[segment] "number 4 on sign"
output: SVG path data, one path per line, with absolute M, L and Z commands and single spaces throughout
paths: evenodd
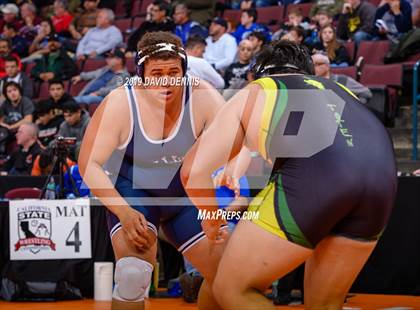
M 79 238 L 79 222 L 76 222 L 75 226 L 73 228 L 70 232 L 66 240 L 66 246 L 74 246 L 75 252 L 80 252 L 80 247 L 82 244 L 82 243 Z M 70 240 L 70 239 L 74 233 L 74 239 L 72 240 Z

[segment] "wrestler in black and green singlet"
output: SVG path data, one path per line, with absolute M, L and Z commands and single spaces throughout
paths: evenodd
M 275 161 L 274 170 L 270 182 L 258 195 L 250 205 L 249 211 L 259 211 L 259 218 L 252 221 L 265 229 L 285 239 L 312 249 L 327 235 L 340 235 L 360 240 L 376 240 L 384 229 L 390 215 L 396 192 L 397 183 L 395 162 L 392 143 L 386 130 L 376 117 L 347 89 L 341 85 L 326 79 L 300 74 L 290 74 L 265 77 L 254 81 L 264 89 L 265 101 L 259 136 L 259 152 L 267 159 Z M 293 149 L 314 141 L 325 136 L 326 123 L 332 120 L 337 124 L 330 145 L 310 156 L 296 156 Z M 293 135 L 297 137 L 305 122 L 309 122 L 312 131 L 311 142 L 308 137 L 300 139 L 300 143 L 288 143 Z M 325 119 L 318 119 L 302 110 L 302 103 L 324 109 Z

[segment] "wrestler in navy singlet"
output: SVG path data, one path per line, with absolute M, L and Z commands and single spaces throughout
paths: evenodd
M 205 237 L 200 222 L 197 218 L 198 210 L 191 204 L 182 204 L 188 199 L 180 179 L 179 171 L 183 158 L 196 140 L 191 103 L 191 86 L 186 85 L 183 91 L 182 109 L 174 130 L 170 136 L 163 140 L 156 141 L 149 138 L 144 129 L 140 118 L 141 111 L 133 88 L 126 86 L 126 91 L 131 114 L 131 131 L 127 142 L 114 152 L 104 168 L 110 173 L 110 177 L 120 195 L 126 199 L 131 206 L 144 215 L 148 223 L 148 227 L 156 233 L 160 224 L 166 237 L 179 251 L 183 252 Z M 107 210 L 107 221 L 111 236 L 121 228 L 121 224 L 116 216 L 111 212 Z

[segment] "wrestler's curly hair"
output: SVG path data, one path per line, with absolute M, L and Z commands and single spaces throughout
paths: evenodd
M 174 45 L 179 48 L 182 48 L 182 43 L 180 39 L 172 33 L 161 31 L 155 32 L 149 32 L 145 34 L 137 44 L 137 51 L 141 51 L 145 54 L 152 54 L 154 50 L 158 49 L 157 44 L 162 43 L 169 43 Z M 161 52 L 157 54 L 149 56 L 152 59 L 162 59 L 166 60 L 174 57 L 174 53 L 168 52 Z
M 257 78 L 265 75 L 291 73 L 299 73 L 313 75 L 315 74 L 312 60 L 310 52 L 305 46 L 286 40 L 277 40 L 264 47 L 262 51 L 258 54 L 253 70 Z

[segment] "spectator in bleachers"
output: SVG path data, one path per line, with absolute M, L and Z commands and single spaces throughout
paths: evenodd
M 253 54 L 254 56 L 258 54 L 261 50 L 262 48 L 267 42 L 265 35 L 257 31 L 253 31 L 255 32 L 250 33 L 247 38 L 252 44 L 253 46 Z
M 48 45 L 48 41 L 49 37 L 53 36 L 55 33 L 54 27 L 50 19 L 45 19 L 41 21 L 39 28 L 38 26 L 37 34 L 29 47 L 29 56 L 21 61 L 25 63 L 27 62 L 31 62 L 42 57 L 42 55 L 49 53 Z
M 231 8 L 235 10 L 245 10 L 251 8 L 255 8 L 255 2 L 252 0 L 232 0 L 230 3 Z
M 310 11 L 310 17 L 313 18 L 321 11 L 326 11 L 332 16 L 338 15 L 342 10 L 344 0 L 317 0 L 313 6 Z
M 8 56 L 10 57 L 5 58 L 5 68 L 6 76 L 0 80 L 0 93 L 3 93 L 3 89 L 6 84 L 11 81 L 15 82 L 22 87 L 22 93 L 24 97 L 33 98 L 33 85 L 32 81 L 25 73 L 20 71 L 18 66 L 18 62 L 16 58 L 12 56 Z M 0 102 L 2 102 L 5 98 L 2 94 Z
M 232 64 L 235 58 L 237 51 L 237 46 L 235 38 L 227 32 L 227 23 L 223 18 L 217 17 L 212 20 L 209 30 L 209 36 L 206 40 L 207 46 L 204 54 L 204 58 L 218 71 L 222 71 Z
M 47 147 L 55 138 L 64 119 L 63 115 L 56 115 L 54 107 L 50 104 L 49 100 L 44 100 L 37 103 L 35 111 L 35 114 L 37 118 L 36 123 L 38 125 L 39 129 L 38 135 L 38 139 L 42 146 Z
M 105 67 L 89 72 L 83 72 L 79 75 L 74 77 L 72 80 L 73 83 L 77 83 L 82 80 L 86 81 L 90 81 L 82 90 L 79 95 L 74 98 L 78 104 L 93 104 L 100 103 L 103 99 L 106 96 L 114 89 L 121 86 L 122 82 L 127 80 L 130 76 L 125 65 L 125 55 L 121 50 L 115 49 L 108 53 L 106 59 L 107 64 Z
M 77 67 L 74 61 L 69 57 L 67 53 L 62 47 L 57 34 L 48 37 L 48 52 L 36 61 L 36 65 L 32 69 L 31 76 L 38 80 L 47 82 L 53 79 L 69 80 L 73 76 L 77 74 Z
M 375 17 L 375 25 L 374 29 L 376 35 L 383 39 L 388 39 L 395 43 L 397 43 L 400 37 L 412 29 L 412 10 L 411 5 L 408 1 L 404 0 L 384 0 L 380 3 L 383 4 L 377 9 Z
M 69 38 L 65 37 L 61 37 L 61 41 L 65 49 L 70 52 L 75 53 L 77 49 L 77 45 L 84 35 L 92 28 L 96 27 L 96 20 L 98 11 L 99 0 L 88 0 L 83 2 L 83 11 L 76 15 L 68 29 L 70 36 Z
M 68 6 L 68 1 L 66 0 L 55 0 L 54 3 L 54 14 L 51 18 L 53 24 L 55 29 L 56 33 L 60 35 L 60 36 L 69 37 L 70 33 L 69 32 L 69 27 L 73 19 L 73 17 L 69 11 L 67 10 Z
M 242 88 L 249 82 L 247 77 L 248 73 L 251 69 L 251 60 L 253 56 L 253 44 L 247 39 L 245 39 L 240 42 L 238 49 L 238 61 L 230 65 L 226 70 L 224 74 L 225 86 L 226 90 L 222 93 L 226 101 L 231 98 L 238 90 Z
M 26 56 L 28 53 L 29 42 L 23 37 L 19 35 L 15 25 L 11 23 L 6 23 L 3 28 L 3 30 L 2 37 L 9 40 L 11 43 L 11 47 L 12 53 L 15 53 L 22 57 Z
M 190 19 L 189 16 L 189 11 L 187 6 L 182 3 L 178 3 L 175 7 L 173 15 L 173 19 L 175 24 L 176 24 L 175 33 L 181 40 L 184 46 L 190 36 L 198 36 L 204 39 L 207 37 L 208 33 L 207 29 L 202 26 L 197 22 Z
M 247 39 L 243 39 L 240 43 L 238 47 L 238 61 L 230 65 L 226 70 L 224 74 L 225 88 L 234 88 L 238 89 L 243 86 L 244 82 L 246 82 L 247 78 L 247 73 L 251 68 L 251 61 L 253 54 L 253 44 Z
M 70 151 L 70 158 L 74 159 L 76 158 L 76 154 L 80 146 L 87 127 L 90 120 L 90 117 L 87 111 L 81 109 L 80 105 L 76 103 L 67 103 L 63 108 L 63 113 L 65 121 L 61 125 L 57 136 L 72 137 L 76 138 L 77 143 L 73 146 L 69 147 Z
M 3 28 L 6 23 L 10 23 L 14 25 L 18 31 L 19 30 L 24 26 L 24 25 L 23 21 L 18 18 L 19 13 L 19 9 L 17 5 L 12 3 L 7 3 L 1 10 L 2 14 L 3 12 L 3 17 L 0 21 L 0 31 L 3 32 Z
M 279 0 L 256 0 L 252 1 L 255 2 L 255 5 L 257 8 L 270 6 L 274 6 L 278 5 Z
M 11 56 L 15 57 L 18 61 L 18 67 L 20 71 L 22 67 L 22 66 L 20 58 L 16 53 L 12 53 L 11 50 L 11 44 L 9 40 L 0 38 L 0 78 L 4 78 L 7 74 L 5 70 L 5 59 Z
M 420 27 L 420 0 L 412 0 L 412 22 L 415 27 Z
M 185 50 L 187 55 L 188 61 L 188 68 L 187 72 L 190 74 L 208 82 L 217 89 L 223 89 L 225 85 L 223 78 L 220 75 L 203 57 L 204 52 L 206 47 L 206 42 L 203 38 L 196 36 L 191 36 L 187 41 L 185 45 Z
M 337 34 L 340 39 L 345 40 L 352 40 L 356 43 L 357 47 L 361 41 L 366 40 L 370 40 L 374 37 L 372 35 L 376 9 L 374 5 L 367 1 L 355 0 L 345 0 L 342 11 L 341 16 L 340 14 L 337 30 Z
M 101 9 L 97 15 L 96 23 L 96 27 L 89 29 L 80 41 L 77 47 L 76 54 L 78 59 L 95 58 L 108 52 L 122 43 L 123 38 L 120 30 L 116 26 L 112 25 L 115 17 L 113 11 L 106 9 Z
M 321 29 L 327 26 L 329 26 L 333 24 L 333 16 L 327 11 L 322 11 L 322 10 L 318 12 L 315 18 L 316 20 L 318 29 Z
M 372 94 L 369 89 L 350 77 L 343 75 L 337 74 L 332 74 L 330 70 L 330 62 L 328 56 L 319 53 L 312 55 L 316 76 L 320 76 L 325 78 L 330 79 L 343 85 L 355 94 L 364 105 L 372 98 Z
M 16 131 L 20 125 L 26 122 L 32 122 L 33 119 L 34 105 L 30 98 L 24 97 L 22 93 L 22 87 L 17 83 L 12 81 L 5 84 L 3 90 L 3 94 L 6 99 L 0 107 L 0 126 L 7 128 L 10 132 Z
M 267 40 L 271 40 L 271 36 L 270 36 L 269 31 L 265 26 L 261 25 L 256 22 L 258 17 L 257 10 L 252 8 L 246 10 L 242 10 L 241 17 L 241 23 L 232 34 L 235 38 L 237 43 L 238 44 L 249 35 L 252 31 L 258 31 L 264 34 Z
M 18 62 L 18 67 L 20 71 L 22 68 L 22 64 L 19 56 L 15 53 L 11 53 L 11 47 L 10 42 L 9 40 L 0 38 L 0 78 L 3 78 L 7 76 L 7 74 L 5 70 L 5 62 L 6 58 L 10 57 L 14 57 L 16 58 Z
M 304 29 L 300 26 L 295 26 L 290 29 L 288 33 L 287 33 L 281 37 L 281 40 L 288 40 L 297 43 L 302 44 L 304 39 Z
M 190 12 L 190 18 L 195 21 L 201 24 L 201 25 L 205 25 L 207 26 L 209 21 L 215 16 L 215 12 L 216 0 L 179 0 L 176 2 L 179 2 L 183 3 L 189 8 Z
M 48 89 L 50 97 L 43 100 L 44 101 L 51 105 L 55 111 L 55 115 L 61 115 L 62 113 L 63 107 L 68 103 L 75 103 L 74 99 L 71 95 L 66 92 L 63 81 L 56 79 L 58 80 L 53 80 L 49 81 L 49 89 Z
M 307 34 L 304 40 L 304 44 L 310 48 L 311 49 L 312 49 L 318 44 L 321 42 L 319 34 L 321 29 L 322 29 L 333 24 L 333 17 L 329 11 L 325 10 L 319 10 L 317 14 L 314 16 L 312 20 L 316 23 L 315 25 L 311 25 L 310 30 Z
M 321 41 L 320 43 L 314 46 L 314 49 L 318 51 L 322 51 L 326 53 L 329 59 L 331 67 L 340 67 L 349 66 L 351 60 L 349 55 L 346 49 L 342 44 L 337 41 L 336 34 L 335 30 L 332 25 L 322 28 L 320 33 Z
M 21 18 L 25 24 L 19 31 L 19 35 L 26 39 L 28 43 L 31 43 L 34 39 L 37 34 L 37 29 L 42 20 L 41 19 L 37 14 L 37 10 L 34 4 L 32 3 L 25 3 L 20 6 L 20 8 Z
M 282 24 L 281 29 L 276 32 L 273 36 L 273 40 L 277 40 L 282 37 L 289 32 L 292 27 L 294 27 L 301 26 L 305 31 L 306 32 L 310 33 L 309 29 L 310 25 L 307 21 L 304 21 L 304 17 L 300 8 L 294 8 L 289 11 L 288 16 L 288 21 Z
M 7 171 L 9 175 L 30 175 L 33 167 L 33 163 L 35 159 L 42 151 L 42 149 L 37 140 L 38 130 L 37 126 L 33 123 L 25 122 L 20 125 L 16 134 L 16 141 L 19 146 L 19 149 L 12 153 L 7 159 L 0 169 L 4 171 Z
M 166 2 L 161 0 L 153 1 L 151 12 L 151 20 L 143 22 L 138 29 L 133 32 L 128 39 L 127 50 L 126 57 L 134 57 L 134 53 L 137 51 L 137 44 L 146 32 L 164 31 L 173 32 L 175 31 L 175 25 L 168 15 L 170 7 Z
M 73 20 L 69 27 L 69 31 L 73 39 L 78 41 L 92 28 L 96 27 L 96 20 L 98 12 L 98 7 L 100 0 L 85 0 L 83 3 L 83 9 L 82 13 L 76 16 Z

